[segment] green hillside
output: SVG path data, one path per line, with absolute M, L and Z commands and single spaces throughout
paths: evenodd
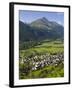
M 64 27 L 57 23 L 52 21 L 47 20 L 44 16 L 43 18 L 38 19 L 28 24 L 25 23 L 21 21 L 19 21 L 19 79 L 28 79 L 45 78 L 51 78 L 64 77 Z

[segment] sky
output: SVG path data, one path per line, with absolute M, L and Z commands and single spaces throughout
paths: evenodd
M 31 22 L 41 18 L 44 17 L 48 19 L 50 21 L 54 21 L 64 26 L 64 13 L 62 12 L 50 12 L 46 11 L 48 12 L 44 11 L 32 11 L 28 10 L 30 11 L 26 10 L 20 10 L 19 13 L 19 20 L 20 20 L 26 23 L 31 23 Z

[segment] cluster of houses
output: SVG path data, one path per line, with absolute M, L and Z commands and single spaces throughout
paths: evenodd
M 62 53 L 54 55 L 44 54 L 46 55 L 37 55 L 33 57 L 29 58 L 27 58 L 27 57 L 23 59 L 22 57 L 21 62 L 22 64 L 30 62 L 30 63 L 32 66 L 32 70 L 37 70 L 49 65 L 55 65 L 56 66 L 60 63 L 64 63 L 64 54 Z

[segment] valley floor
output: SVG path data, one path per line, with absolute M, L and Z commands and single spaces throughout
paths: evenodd
M 30 79 L 35 78 L 33 79 L 38 78 L 52 78 L 57 77 L 55 78 L 60 77 L 64 77 L 64 46 L 62 41 L 52 41 L 48 42 L 44 42 L 40 45 L 38 45 L 34 47 L 24 50 L 20 50 L 20 54 L 19 67 L 19 78 L 22 79 Z

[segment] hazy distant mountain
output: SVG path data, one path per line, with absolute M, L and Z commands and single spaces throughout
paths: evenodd
M 58 23 L 49 21 L 44 17 L 39 19 L 35 21 L 34 21 L 30 24 L 33 28 L 34 27 L 42 28 L 50 30 L 59 25 Z
M 38 19 L 34 21 L 29 24 L 26 24 L 20 21 L 19 22 L 19 37 L 21 38 L 19 38 L 21 42 L 26 41 L 32 41 L 30 40 L 35 41 L 49 39 L 63 39 L 64 35 L 64 27 L 59 24 L 58 23 L 47 20 L 44 16 L 43 18 Z

